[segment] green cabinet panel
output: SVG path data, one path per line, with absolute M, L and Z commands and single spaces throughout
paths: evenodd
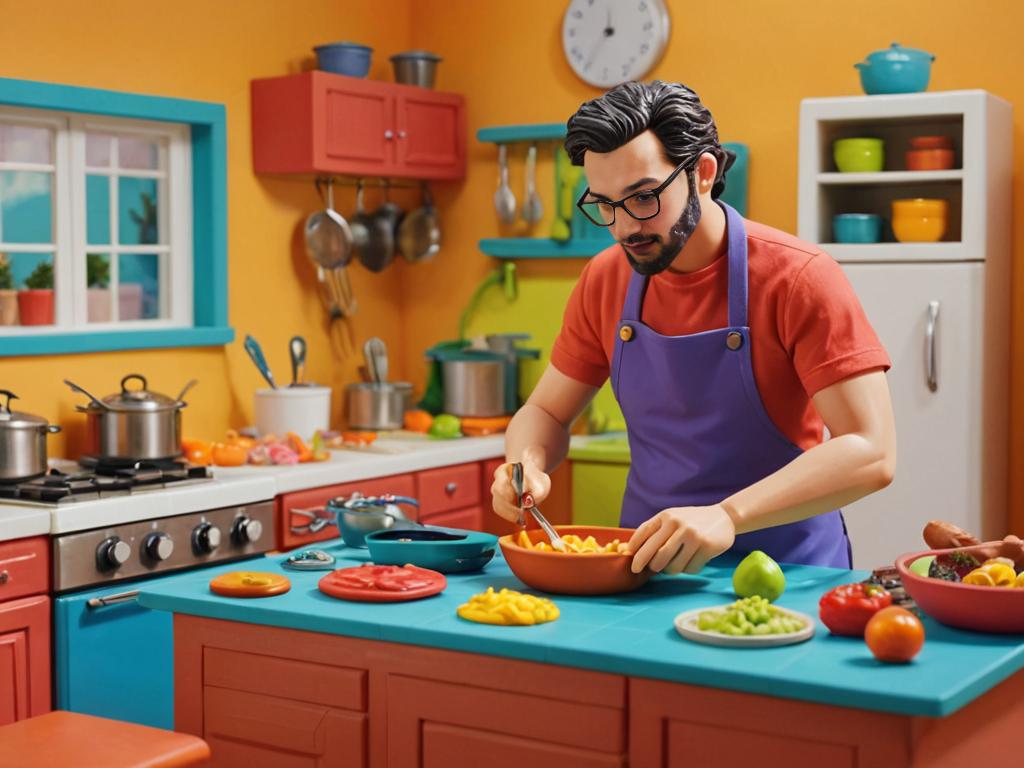
M 572 523 L 579 525 L 618 526 L 629 467 L 628 463 L 614 463 L 573 460 L 572 465 Z

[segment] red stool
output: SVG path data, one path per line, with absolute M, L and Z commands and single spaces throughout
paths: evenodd
M 206 742 L 195 736 L 114 720 L 64 711 L 55 711 L 0 727 L 0 768 L 22 768 L 28 765 L 83 768 L 174 768 L 193 765 L 205 761 L 211 754 Z

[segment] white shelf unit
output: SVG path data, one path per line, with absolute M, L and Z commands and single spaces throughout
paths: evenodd
M 945 519 L 989 540 L 1006 534 L 1007 498 L 1011 231 L 1012 111 L 1009 103 L 982 90 L 899 95 L 808 99 L 801 104 L 800 124 L 798 236 L 819 244 L 842 265 L 894 365 L 888 376 L 897 426 L 898 462 L 893 485 L 850 506 L 844 513 L 854 548 L 854 567 L 869 568 L 892 563 L 899 554 L 925 548 L 921 533 L 928 519 Z M 890 220 L 892 200 L 905 197 L 943 197 L 950 201 L 950 221 L 942 243 L 894 243 L 888 224 L 881 244 L 832 244 L 832 215 L 844 212 L 876 213 Z M 874 135 L 886 141 L 886 163 L 881 173 L 837 173 L 832 158 L 832 142 L 837 138 Z M 907 172 L 902 159 L 914 135 L 945 135 L 953 139 L 956 161 L 953 171 Z M 929 322 L 932 306 L 939 311 L 934 325 Z M 933 359 L 931 387 L 928 364 Z

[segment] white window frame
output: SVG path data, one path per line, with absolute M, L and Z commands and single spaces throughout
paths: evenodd
M 5 243 L 0 249 L 9 253 L 53 253 L 55 302 L 54 325 L 44 326 L 0 326 L 0 337 L 62 333 L 145 330 L 193 327 L 193 265 L 191 130 L 187 124 L 139 120 L 5 107 L 0 108 L 0 121 L 30 125 L 44 125 L 53 129 L 52 166 L 0 162 L 0 170 L 51 171 L 53 175 L 51 210 L 53 245 Z M 117 244 L 117 183 L 111 183 L 111 244 L 87 245 L 86 175 L 157 178 L 160 183 L 158 218 L 161 244 L 122 246 Z M 110 256 L 112 317 L 117 318 L 117 256 L 121 253 L 159 254 L 160 306 L 167 309 L 165 317 L 132 321 L 87 322 L 87 256 L 89 252 L 102 252 Z M 93 168 L 86 165 L 86 132 L 144 136 L 159 142 L 163 170 L 119 169 L 117 154 L 113 149 L 109 168 Z

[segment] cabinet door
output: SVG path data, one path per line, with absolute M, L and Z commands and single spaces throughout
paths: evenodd
M 50 711 L 50 599 L 44 595 L 0 603 L 0 726 Z
M 357 491 L 366 496 L 388 494 L 415 497 L 415 483 L 412 475 L 398 475 L 323 487 L 281 495 L 277 499 L 277 513 L 279 536 L 279 549 L 290 549 L 316 541 L 339 537 L 340 533 L 333 522 L 315 533 L 309 532 L 310 519 L 309 514 L 324 507 L 330 499 L 340 496 L 348 496 Z M 416 507 L 402 506 L 403 512 L 412 519 L 416 519 L 418 513 Z M 308 513 L 295 512 L 291 510 L 302 510 Z
M 465 176 L 465 126 L 463 97 L 455 94 L 442 94 L 423 89 L 403 89 L 396 98 L 396 111 L 398 175 L 415 178 L 446 179 L 459 179 Z
M 985 529 L 982 496 L 984 482 L 982 398 L 984 266 L 980 263 L 916 264 L 844 264 L 844 269 L 893 363 L 888 378 L 896 421 L 898 453 L 895 481 L 888 487 L 849 506 L 844 513 L 853 546 L 854 567 L 869 568 L 892 564 L 898 555 L 924 548 L 921 532 L 929 519 L 944 519 L 978 535 Z M 928 335 L 930 302 L 938 302 L 938 317 L 932 338 Z M 935 391 L 929 386 L 927 362 L 933 339 Z M 1004 510 L 990 510 L 989 514 L 1002 515 Z
M 467 530 L 482 531 L 484 524 L 484 511 L 480 506 L 470 508 L 439 513 L 431 516 L 423 516 L 422 522 L 432 525 Z
M 395 97 L 381 84 L 349 78 L 334 77 L 317 81 L 323 84 L 314 109 L 321 111 L 313 123 L 314 137 L 314 157 L 323 159 L 317 162 L 318 167 L 339 173 L 385 176 L 395 174 Z

